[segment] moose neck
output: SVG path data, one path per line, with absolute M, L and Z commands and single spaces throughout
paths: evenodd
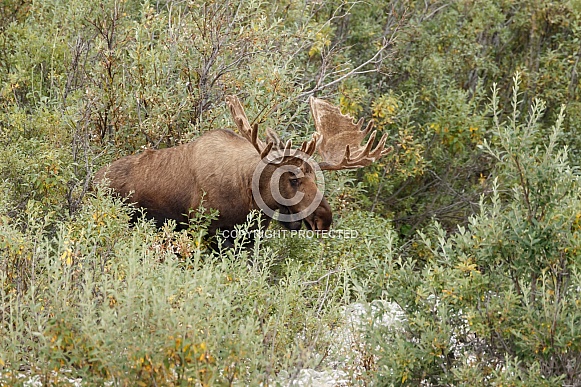
M 261 166 L 262 161 L 260 161 L 256 168 L 263 168 L 262 172 L 259 177 L 258 184 L 258 193 L 266 206 L 273 210 L 280 210 L 281 206 L 277 202 L 274 197 L 272 193 L 271 186 L 271 181 L 276 170 L 278 166 L 270 163 L 265 166 L 262 164 Z M 256 190 L 256 186 L 257 185 L 253 184 L 253 191 Z

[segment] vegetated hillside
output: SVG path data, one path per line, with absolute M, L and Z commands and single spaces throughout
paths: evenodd
M 0 15 L 0 383 L 12 385 L 35 379 L 47 385 L 82 380 L 82 385 L 250 385 L 287 384 L 300 377 L 302 369 L 339 370 L 344 384 L 411 385 L 581 385 L 581 276 L 580 107 L 581 1 L 406 0 L 353 2 L 339 1 L 171 1 L 1 0 Z M 327 195 L 335 215 L 334 229 L 358 231 L 358 238 L 272 238 L 260 241 L 254 250 L 233 249 L 211 254 L 203 238 L 207 216 L 200 214 L 187 232 L 159 231 L 145 221 L 129 227 L 130 209 L 118 200 L 88 190 L 95 170 L 115 159 L 148 147 L 163 148 L 192 140 L 207 130 L 233 126 L 223 97 L 238 94 L 254 122 L 275 128 L 283 138 L 305 139 L 314 131 L 306 102 L 311 94 L 339 104 L 344 113 L 375 120 L 376 129 L 388 134 L 395 152 L 364 170 L 326 174 Z M 401 311 L 401 317 L 386 326 L 367 316 L 348 356 L 333 348 L 353 302 L 374 314 Z

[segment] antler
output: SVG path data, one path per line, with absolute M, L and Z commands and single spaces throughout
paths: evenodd
M 274 149 L 277 153 L 282 152 L 282 155 L 290 155 L 292 147 L 292 143 L 290 139 L 284 144 L 273 129 L 267 127 L 267 144 L 258 138 L 258 123 L 251 126 L 242 105 L 236 96 L 227 96 L 226 101 L 240 134 L 250 142 L 260 154 L 262 159 Z M 303 142 L 300 151 L 312 156 L 315 151 L 318 137 L 314 134 L 310 141 Z
M 266 156 L 270 151 L 272 149 L 273 143 L 266 144 L 258 138 L 258 124 L 254 124 L 252 128 L 245 113 L 244 109 L 239 100 L 236 96 L 226 96 L 226 101 L 235 123 L 241 135 L 251 143 L 262 157 Z
M 363 119 L 361 119 L 355 124 L 352 117 L 342 114 L 338 107 L 332 105 L 323 100 L 311 97 L 310 104 L 316 130 L 320 138 L 317 149 L 323 160 L 319 165 L 322 170 L 330 170 L 353 169 L 367 166 L 391 152 L 392 147 L 385 148 L 387 133 L 383 135 L 376 147 L 372 149 L 377 132 L 373 131 L 366 144 L 362 147 L 361 143 L 374 126 L 372 120 L 362 131 Z

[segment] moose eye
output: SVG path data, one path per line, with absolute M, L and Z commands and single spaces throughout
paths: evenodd
M 299 182 L 299 179 L 297 178 L 291 178 L 290 181 L 291 186 L 295 187 L 298 186 Z

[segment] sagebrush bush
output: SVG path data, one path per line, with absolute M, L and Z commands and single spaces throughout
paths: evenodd
M 576 169 L 570 165 L 566 147 L 557 146 L 562 132 L 563 112 L 548 132 L 539 121 L 545 105 L 537 100 L 526 115 L 521 115 L 521 97 L 517 75 L 513 92 L 512 109 L 505 115 L 499 110 L 496 89 L 492 97 L 492 141 L 484 143 L 483 150 L 498 160 L 491 193 L 481 198 L 479 213 L 471 217 L 468 226 L 448 236 L 438 223 L 420 233 L 409 259 L 384 272 L 389 278 L 384 291 L 406 311 L 406 319 L 401 328 L 379 329 L 370 333 L 378 347 L 379 367 L 376 382 L 385 385 L 427 382 L 436 385 L 562 385 L 578 385 L 581 379 L 581 339 L 578 322 L 581 317 L 579 263 L 579 212 L 581 208 L 581 186 Z
M 99 196 L 88 201 L 74 219 L 60 224 L 53 236 L 44 234 L 43 225 L 32 219 L 27 227 L 37 229 L 36 237 L 23 238 L 12 224 L 2 223 L 4 263 L 1 280 L 2 314 L 1 336 L 3 379 L 10 383 L 19 379 L 15 370 L 25 367 L 31 375 L 40 375 L 46 383 L 56 383 L 64 377 L 81 378 L 91 384 L 100 384 L 108 380 L 123 385 L 145 384 L 181 385 L 197 382 L 205 385 L 237 383 L 250 384 L 267 383 L 281 370 L 289 371 L 315 365 L 316 353 L 323 353 L 328 345 L 329 322 L 337 320 L 340 281 L 331 276 L 324 286 L 317 286 L 314 280 L 320 273 L 307 273 L 299 266 L 290 263 L 272 280 L 275 252 L 269 248 L 240 253 L 210 254 L 196 239 L 168 230 L 159 234 L 151 224 L 140 222 L 130 229 L 128 223 L 129 215 L 121 203 Z

